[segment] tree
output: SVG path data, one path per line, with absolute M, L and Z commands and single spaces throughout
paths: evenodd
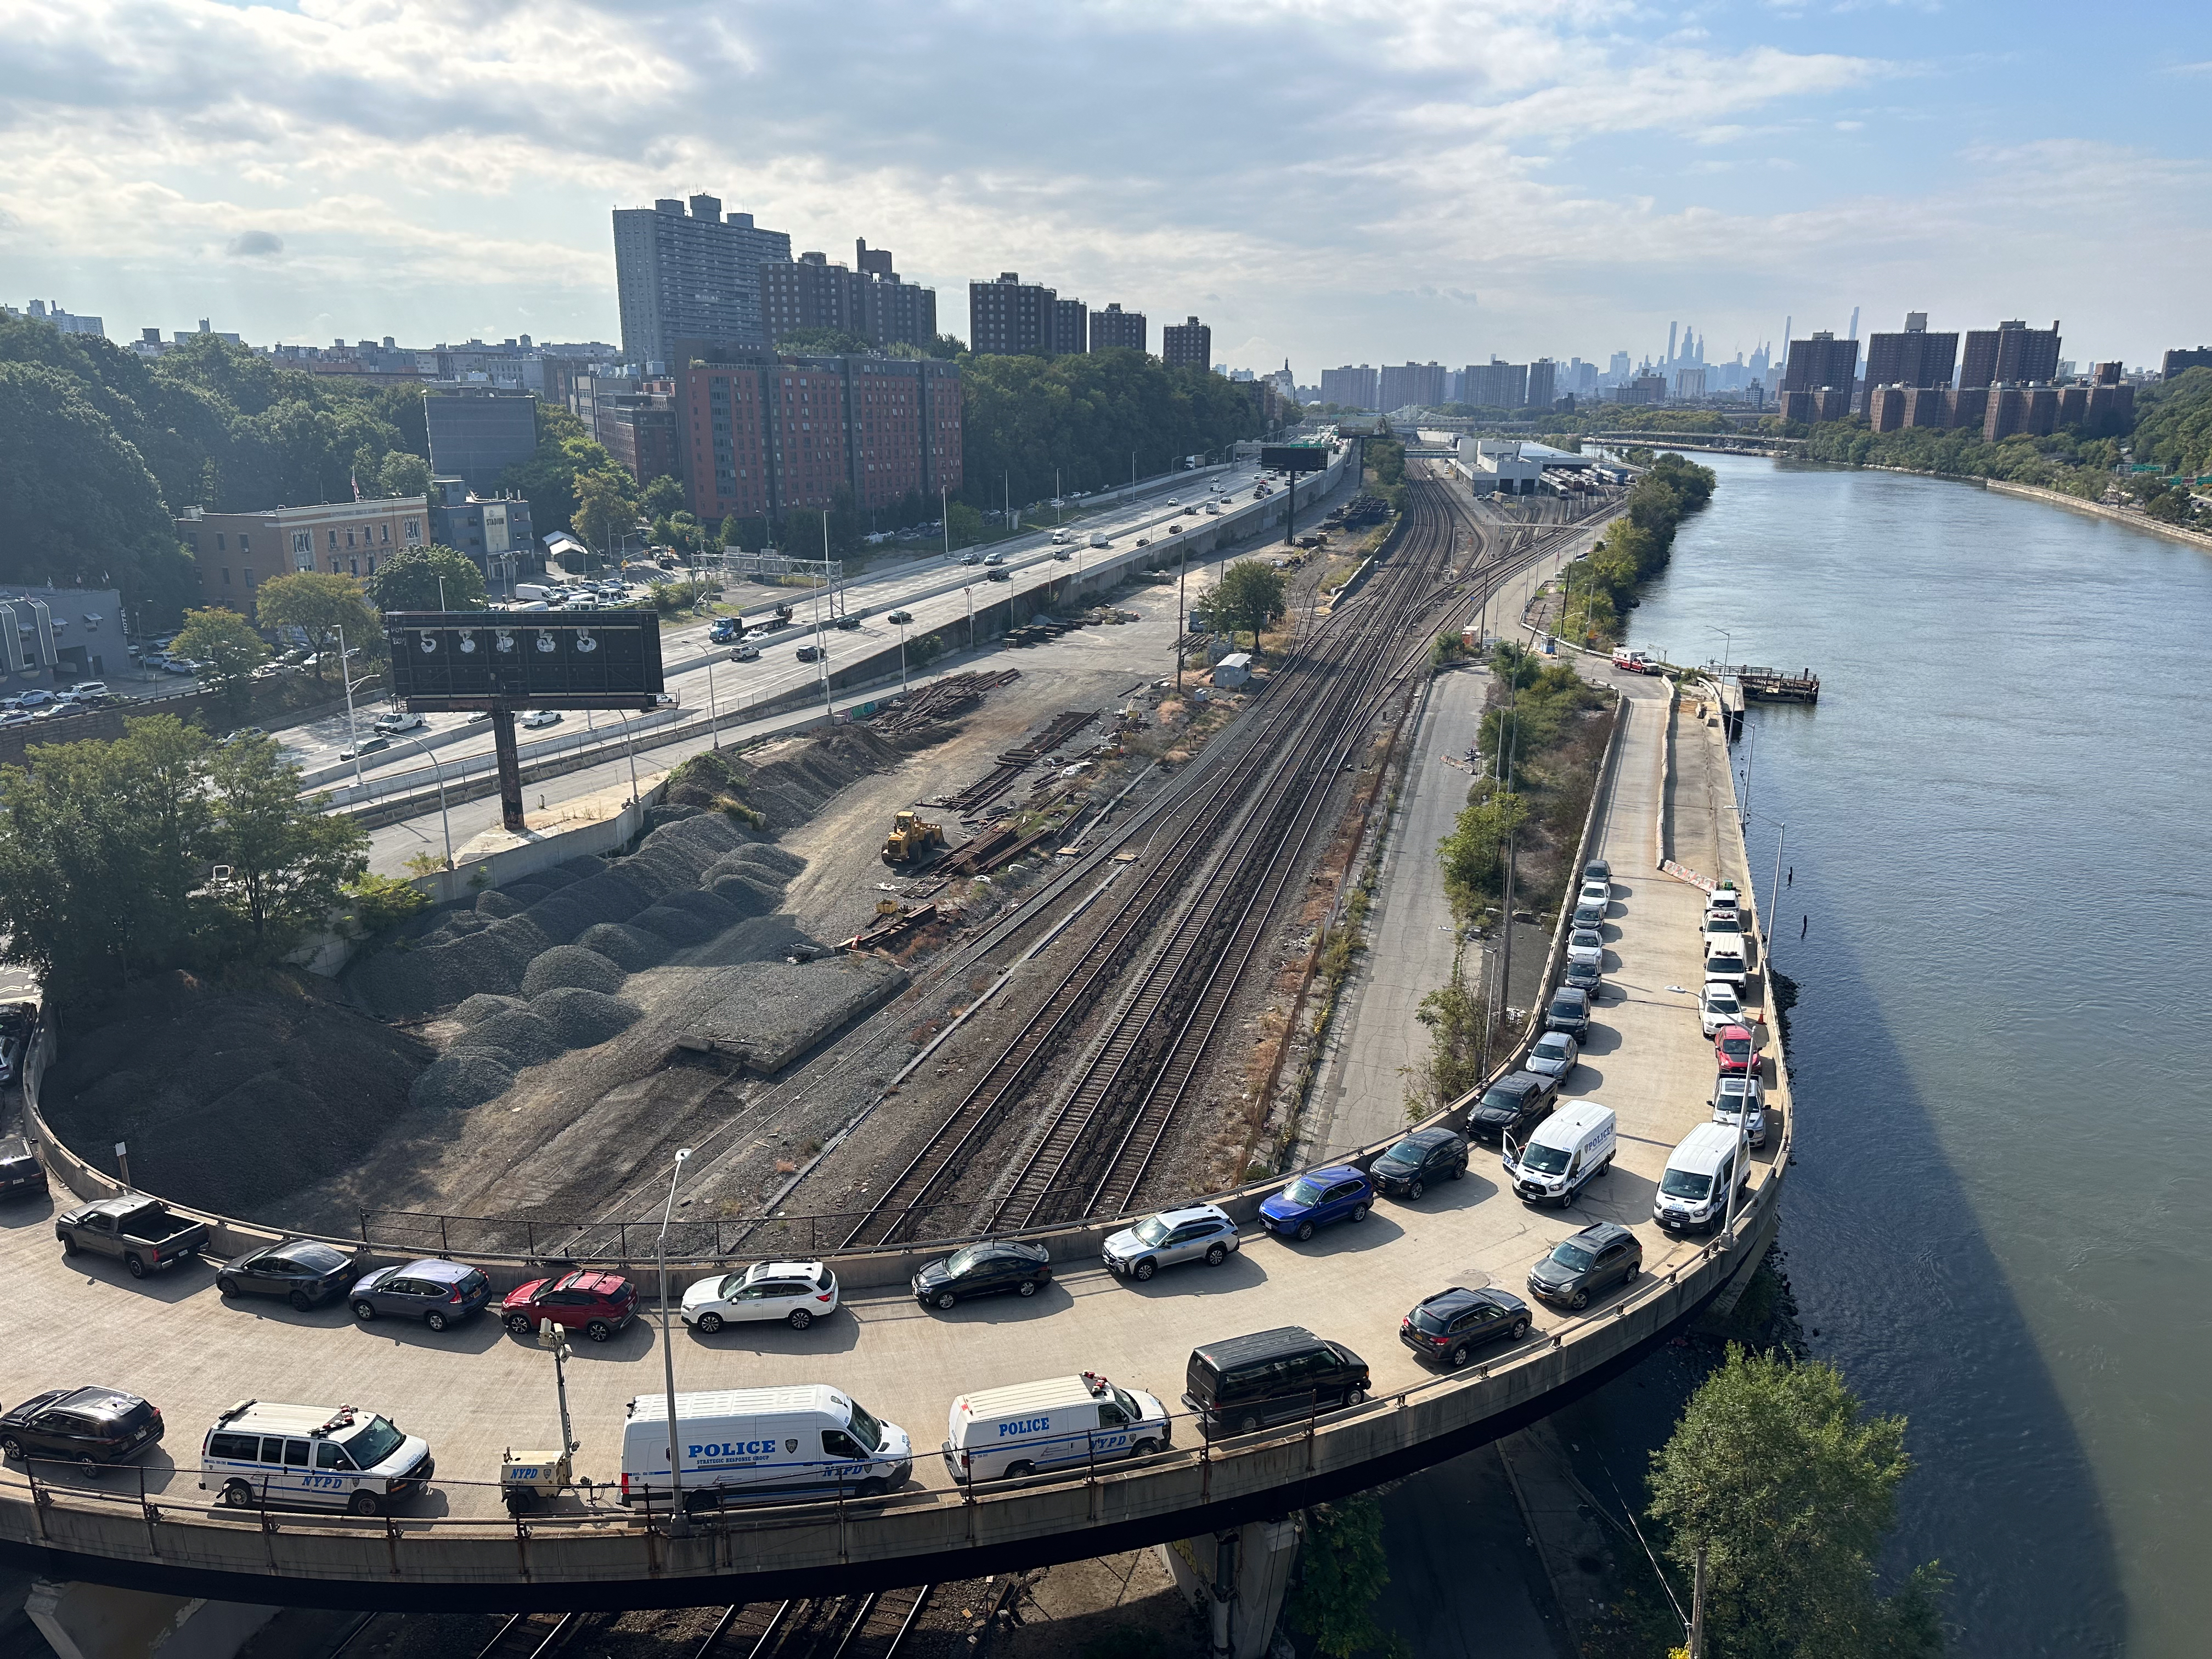
M 209 688 L 234 701 L 248 688 L 252 671 L 268 659 L 270 650 L 244 617 L 234 611 L 220 607 L 186 611 L 184 625 L 171 650 L 203 665 L 198 676 Z
M 1316 1651 L 1332 1659 L 1348 1659 L 1361 1650 L 1402 1651 L 1402 1644 L 1376 1628 L 1370 1607 L 1389 1580 L 1380 1507 L 1372 1498 L 1362 1496 L 1305 1510 L 1299 1581 L 1285 1610 L 1292 1626 L 1314 1639 Z
M 1470 801 L 1457 816 L 1453 831 L 1438 844 L 1437 855 L 1442 865 L 1447 897 L 1455 916 L 1464 926 L 1504 891 L 1504 850 L 1509 838 L 1528 821 L 1528 809 L 1521 795 L 1509 791 L 1488 793 Z
M 946 523 L 950 544 L 955 549 L 969 545 L 981 539 L 985 523 L 980 511 L 963 501 L 951 501 L 946 508 Z
M 300 769 L 284 761 L 276 739 L 264 736 L 235 738 L 211 750 L 207 781 L 211 817 L 205 846 L 213 861 L 229 866 L 230 875 L 217 889 L 221 900 L 249 927 L 258 955 L 282 954 L 307 929 L 325 921 L 341 902 L 343 886 L 366 870 L 367 832 L 350 817 L 327 813 L 328 795 L 301 799 Z
M 421 456 L 396 449 L 384 456 L 377 474 L 377 487 L 382 497 L 428 496 L 432 481 L 430 464 Z
M 1267 625 L 1285 615 L 1285 584 L 1282 574 L 1266 562 L 1255 559 L 1241 559 L 1229 565 L 1213 592 L 1212 607 L 1216 616 L 1230 625 L 1232 644 L 1236 624 L 1240 622 L 1253 633 L 1254 648 L 1258 649 L 1261 633 Z
M 595 552 L 605 554 L 614 550 L 634 521 L 635 514 L 622 486 L 624 476 L 602 471 L 580 476 L 575 482 L 577 505 L 570 524 L 577 535 Z
M 486 591 L 483 571 L 471 559 L 453 549 L 435 544 L 404 550 L 383 559 L 366 585 L 367 597 L 375 613 L 407 611 L 473 610 L 483 606 Z
M 684 486 L 672 476 L 663 475 L 646 486 L 641 495 L 641 504 L 645 512 L 655 519 L 667 518 L 684 508 L 688 498 Z
M 777 336 L 775 347 L 778 351 L 827 356 L 865 356 L 872 354 L 875 349 L 869 341 L 848 331 L 826 326 L 793 330 Z
M 365 603 L 362 584 L 351 576 L 307 570 L 273 577 L 262 583 L 255 592 L 256 615 L 262 626 L 270 629 L 297 628 L 304 632 L 316 655 L 313 672 L 320 679 L 324 658 L 336 652 L 337 637 L 342 629 L 357 644 L 368 641 L 378 631 L 379 619 Z
M 1706 1555 L 1707 1631 L 1712 1651 L 1726 1659 L 1773 1659 L 1818 1652 L 1824 1659 L 1937 1654 L 1943 1645 L 1936 1601 L 1944 1579 L 1934 1563 L 1916 1570 L 1894 1597 L 1877 1594 L 1874 1563 L 1894 1518 L 1896 1489 L 1911 1468 L 1901 1416 L 1862 1419 L 1859 1405 L 1834 1366 L 1749 1352 L 1732 1343 L 1723 1364 L 1697 1389 L 1666 1446 L 1652 1455 L 1650 1514 L 1668 1528 L 1668 1555 L 1688 1575 L 1701 1547 Z
M 563 405 L 540 399 L 536 405 L 538 444 L 531 460 L 509 467 L 501 479 L 502 487 L 520 490 L 531 502 L 533 526 L 539 535 L 568 527 L 585 533 L 574 520 L 580 505 L 581 479 L 603 475 L 611 477 L 626 502 L 635 506 L 636 482 L 590 434 L 580 419 Z

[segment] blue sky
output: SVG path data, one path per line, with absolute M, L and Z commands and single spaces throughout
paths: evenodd
M 838 259 L 863 235 L 939 292 L 940 325 L 965 335 L 965 283 L 1012 269 L 1068 295 L 1147 311 L 1154 329 L 1194 312 L 1213 325 L 1216 358 L 1257 368 L 1290 358 L 1302 381 L 1339 362 L 1650 353 L 1681 319 L 1724 358 L 1783 329 L 1894 327 L 1909 307 L 1943 328 L 2061 319 L 2069 356 L 2142 362 L 2212 334 L 2212 31 L 2202 8 L 1722 3 L 1664 8 L 1586 0 L 1445 8 L 1378 0 L 1109 0 L 1083 6 L 494 3 L 492 0 L 313 0 L 289 8 L 187 0 L 0 0 L 0 299 L 48 298 L 104 317 L 112 338 L 210 319 L 259 343 L 338 337 L 617 339 L 609 210 L 703 189 Z

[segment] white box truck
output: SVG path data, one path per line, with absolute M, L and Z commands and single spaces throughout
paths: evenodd
M 1166 1408 L 1152 1395 L 1117 1388 L 1102 1376 L 1090 1372 L 966 1394 L 952 1401 L 943 1455 L 955 1482 L 981 1481 L 1154 1454 L 1171 1445 L 1171 1427 Z
M 731 1498 L 876 1497 L 904 1483 L 912 1475 L 912 1443 L 905 1429 L 876 1419 L 851 1397 L 823 1384 L 677 1394 L 677 1436 L 687 1507 L 711 1508 Z M 665 1507 L 671 1489 L 666 1397 L 654 1393 L 631 1400 L 623 1425 L 620 1495 L 623 1502 Z
M 1110 539 L 1107 534 L 1102 532 L 1092 532 L 1089 537 L 1089 545 L 1093 548 L 1106 548 L 1110 546 Z

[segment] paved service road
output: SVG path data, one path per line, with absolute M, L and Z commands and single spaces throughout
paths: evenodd
M 1501 1191 L 1495 1158 L 1480 1157 L 1467 1177 L 1297 1245 L 1255 1237 L 1223 1267 L 1174 1269 L 1139 1287 L 1071 1263 L 1043 1293 L 926 1313 L 904 1295 L 866 1291 L 811 1330 L 735 1326 L 708 1338 L 676 1328 L 676 1384 L 684 1389 L 819 1382 L 835 1384 L 909 1431 L 921 1449 L 917 1480 L 946 1484 L 933 1450 L 951 1400 L 964 1391 L 1087 1370 L 1176 1401 L 1191 1346 L 1222 1336 L 1301 1322 L 1349 1345 L 1368 1360 L 1379 1393 L 1425 1376 L 1396 1338 L 1400 1316 L 1421 1297 L 1452 1283 L 1521 1287 L 1529 1263 L 1564 1235 L 1599 1217 L 1633 1225 L 1644 1242 L 1647 1272 L 1694 1254 L 1698 1243 L 1665 1238 L 1650 1221 L 1653 1187 L 1670 1149 L 1706 1112 L 1712 1061 L 1681 985 L 1696 983 L 1698 890 L 1652 873 L 1654 816 L 1661 797 L 1662 687 L 1628 684 L 1628 721 L 1599 844 L 1620 875 L 1608 933 L 1612 981 L 1569 1095 L 1601 1099 L 1620 1113 L 1620 1158 L 1570 1212 L 1532 1210 Z M 556 1423 L 550 1359 L 486 1317 L 441 1334 L 388 1320 L 356 1327 L 340 1306 L 303 1314 L 268 1300 L 224 1304 L 200 1265 L 135 1282 L 107 1260 L 64 1259 L 45 1203 L 0 1209 L 0 1271 L 21 1310 L 0 1363 L 0 1400 L 58 1385 L 96 1382 L 144 1394 L 165 1410 L 169 1437 L 149 1458 L 150 1485 L 186 1511 L 202 1501 L 191 1468 L 216 1412 L 240 1399 L 351 1403 L 389 1414 L 434 1447 L 439 1489 L 410 1506 L 412 1513 L 495 1514 L 492 1482 L 502 1446 L 544 1441 Z M 583 1473 L 600 1481 L 614 1476 L 625 1401 L 662 1383 L 657 1332 L 641 1323 L 604 1346 L 580 1341 L 568 1373 Z M 1711 752 L 1686 744 L 1683 765 L 1708 763 Z

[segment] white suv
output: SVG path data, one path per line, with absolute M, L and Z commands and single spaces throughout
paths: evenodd
M 744 1271 L 708 1277 L 691 1285 L 684 1294 L 679 1317 L 702 1333 L 712 1334 L 731 1322 L 782 1322 L 799 1330 L 836 1310 L 839 1304 L 839 1287 L 833 1272 L 819 1261 L 771 1261 L 757 1263 Z
M 1202 1204 L 1158 1212 L 1133 1227 L 1111 1235 L 1102 1248 L 1106 1266 L 1115 1273 L 1142 1281 L 1150 1279 L 1159 1267 L 1199 1260 L 1217 1267 L 1241 1245 L 1235 1222 L 1218 1206 Z

